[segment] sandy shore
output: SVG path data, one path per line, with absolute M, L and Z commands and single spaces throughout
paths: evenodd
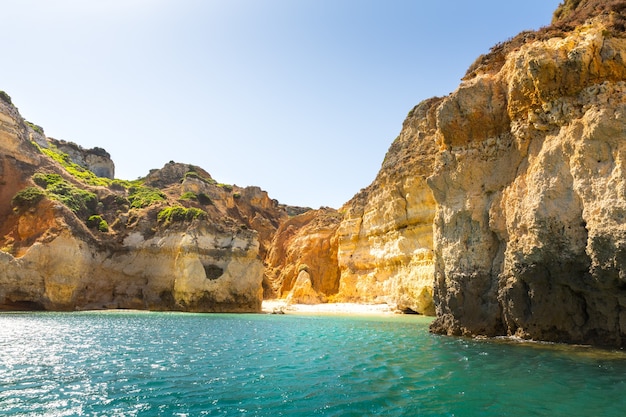
M 346 303 L 332 303 L 311 305 L 299 304 L 287 304 L 285 300 L 276 299 L 274 300 L 264 300 L 262 306 L 262 311 L 266 313 L 278 313 L 282 312 L 286 314 L 343 314 L 366 315 L 385 315 L 394 314 L 394 311 L 386 304 L 368 304 Z

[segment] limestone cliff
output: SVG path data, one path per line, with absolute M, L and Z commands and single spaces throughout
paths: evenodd
M 441 100 L 436 98 L 424 102 L 414 108 L 405 120 L 401 133 L 390 148 L 375 181 L 360 192 L 344 206 L 345 216 L 338 230 L 338 261 L 341 273 L 338 300 L 360 302 L 385 302 L 400 310 L 406 310 L 431 315 L 435 312 L 432 297 L 432 286 L 434 270 L 432 231 L 435 203 L 431 192 L 426 183 L 426 179 L 432 172 L 437 147 L 434 138 L 436 128 L 434 111 Z
M 112 163 L 104 150 L 85 150 L 71 143 L 46 138 L 40 128 L 24 121 L 6 94 L 0 96 L 0 309 L 32 309 L 65 310 L 115 308 L 223 312 L 260 312 L 264 274 L 262 259 L 277 227 L 288 215 L 286 209 L 257 187 L 241 187 L 218 183 L 199 167 L 171 162 L 140 180 L 132 182 L 105 178 L 113 174 Z
M 543 340 L 621 346 L 626 342 L 626 176 L 623 169 L 626 162 L 626 40 L 623 35 L 623 2 L 580 1 L 571 6 L 568 20 L 534 34 L 518 37 L 477 62 L 457 91 L 445 99 L 437 109 L 437 141 L 440 148 L 433 175 L 427 180 L 437 204 L 434 226 L 435 256 L 435 299 L 438 318 L 431 328 L 440 333 L 472 335 L 510 335 Z M 596 15 L 580 15 L 585 10 L 601 11 Z
M 339 210 L 344 215 L 336 231 L 339 280 L 335 301 L 384 302 L 426 314 L 436 310 L 432 331 L 460 335 L 510 335 L 541 340 L 619 346 L 626 344 L 626 185 L 625 163 L 626 101 L 626 1 L 579 0 L 565 2 L 555 14 L 553 25 L 534 32 L 527 32 L 499 45 L 473 63 L 459 88 L 447 97 L 424 101 L 409 114 L 400 135 L 390 149 L 375 181 Z M 291 255 L 292 265 L 284 292 L 310 294 L 306 273 L 296 270 L 298 255 Z M 281 241 L 296 244 L 282 252 L 297 254 L 300 237 Z M 332 235 L 324 235 L 323 240 L 332 241 Z M 289 233 L 298 236 L 297 227 Z

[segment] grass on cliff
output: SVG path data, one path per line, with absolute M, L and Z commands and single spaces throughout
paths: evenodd
M 131 208 L 138 208 L 136 209 L 147 207 L 156 203 L 161 202 L 166 200 L 166 196 L 160 190 L 153 188 L 142 186 L 131 186 L 128 190 L 129 193 L 128 198 Z
M 84 183 L 94 186 L 102 186 L 106 187 L 110 185 L 112 181 L 111 179 L 99 177 L 89 170 L 71 161 L 69 155 L 51 147 L 52 148 L 42 148 L 37 145 L 40 151 L 45 155 L 51 158 L 63 166 L 67 172 Z
M 37 187 L 28 187 L 16 193 L 11 202 L 12 207 L 19 212 L 35 207 L 46 195 L 44 191 Z
M 203 210 L 196 208 L 186 208 L 182 206 L 173 206 L 171 207 L 167 207 L 163 209 L 158 213 L 157 218 L 158 223 L 165 225 L 168 225 L 174 222 L 178 222 L 191 221 L 195 219 L 207 219 L 207 213 Z
M 49 148 L 43 148 L 36 143 L 32 142 L 38 149 L 41 153 L 51 158 L 64 167 L 67 172 L 75 178 L 89 185 L 96 186 L 100 186 L 114 188 L 128 189 L 134 186 L 136 187 L 141 185 L 141 180 L 132 181 L 99 177 L 91 171 L 71 161 L 69 155 L 60 151 L 53 146 Z M 96 154 L 108 157 L 108 154 L 104 149 L 95 147 L 91 150 Z M 31 126 L 41 129 L 40 127 L 31 124 Z
M 211 178 L 207 178 L 203 177 L 198 173 L 192 170 L 185 173 L 183 178 L 182 181 L 183 181 L 189 178 L 193 179 L 197 179 L 208 184 L 214 185 L 218 184 L 216 183 L 218 182 Z
M 41 153 L 51 158 L 63 166 L 68 173 L 78 180 L 88 185 L 107 187 L 112 190 L 124 191 L 128 191 L 128 199 L 131 208 L 142 208 L 147 207 L 158 202 L 165 201 L 166 197 L 162 192 L 156 189 L 144 186 L 143 187 L 142 180 L 131 181 L 99 177 L 89 170 L 71 161 L 69 155 L 60 151 L 53 147 L 47 148 L 43 148 L 35 144 Z M 56 174 L 46 174 L 47 176 L 55 175 L 59 178 L 51 182 L 43 178 L 39 178 L 42 188 L 48 185 L 51 185 L 62 178 Z M 59 195 L 66 195 L 67 190 L 60 190 Z M 75 204 L 74 208 L 70 207 L 74 212 Z M 87 191 L 83 192 L 91 194 Z
M 101 232 L 105 233 L 109 231 L 109 226 L 107 222 L 99 215 L 93 215 L 88 218 L 88 219 L 86 223 L 89 228 L 96 228 Z
M 12 101 L 10 96 L 4 91 L 0 90 L 0 100 L 1 100 L 10 105 L 12 105 Z
M 71 211 L 80 216 L 87 216 L 96 212 L 98 203 L 98 198 L 95 193 L 81 189 L 66 181 L 58 174 L 46 174 L 38 173 L 33 175 L 32 180 L 39 186 L 45 190 L 45 194 L 50 198 L 59 201 L 69 208 Z
M 197 194 L 193 192 L 187 191 L 189 192 L 184 192 L 179 198 L 180 201 L 196 201 L 201 204 L 206 205 L 213 204 L 213 203 L 211 199 L 207 194 L 203 193 Z

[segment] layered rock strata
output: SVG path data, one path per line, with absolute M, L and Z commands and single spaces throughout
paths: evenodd
M 137 231 L 126 237 L 121 248 L 104 248 L 87 239 L 78 238 L 67 225 L 56 223 L 61 232 L 49 240 L 35 243 L 22 256 L 16 257 L 0 251 L 0 263 L 4 269 L 0 281 L 0 309 L 74 310 L 111 308 L 211 312 L 253 312 L 261 309 L 262 262 L 258 259 L 258 242 L 251 231 L 240 231 L 235 235 L 212 229 L 206 225 L 192 224 L 183 231 L 165 230 L 147 238 Z

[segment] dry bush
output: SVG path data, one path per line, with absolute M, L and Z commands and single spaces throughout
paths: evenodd
M 489 53 L 482 55 L 471 65 L 463 79 L 465 80 L 473 78 L 478 73 L 498 72 L 503 65 L 507 55 L 528 42 L 536 40 L 544 40 L 555 37 L 564 37 L 578 26 L 585 24 L 592 18 L 598 17 L 606 25 L 609 35 L 619 37 L 626 36 L 626 0 L 565 0 L 554 13 L 552 24 L 535 31 L 525 31 L 507 41 L 499 43 L 492 47 Z

